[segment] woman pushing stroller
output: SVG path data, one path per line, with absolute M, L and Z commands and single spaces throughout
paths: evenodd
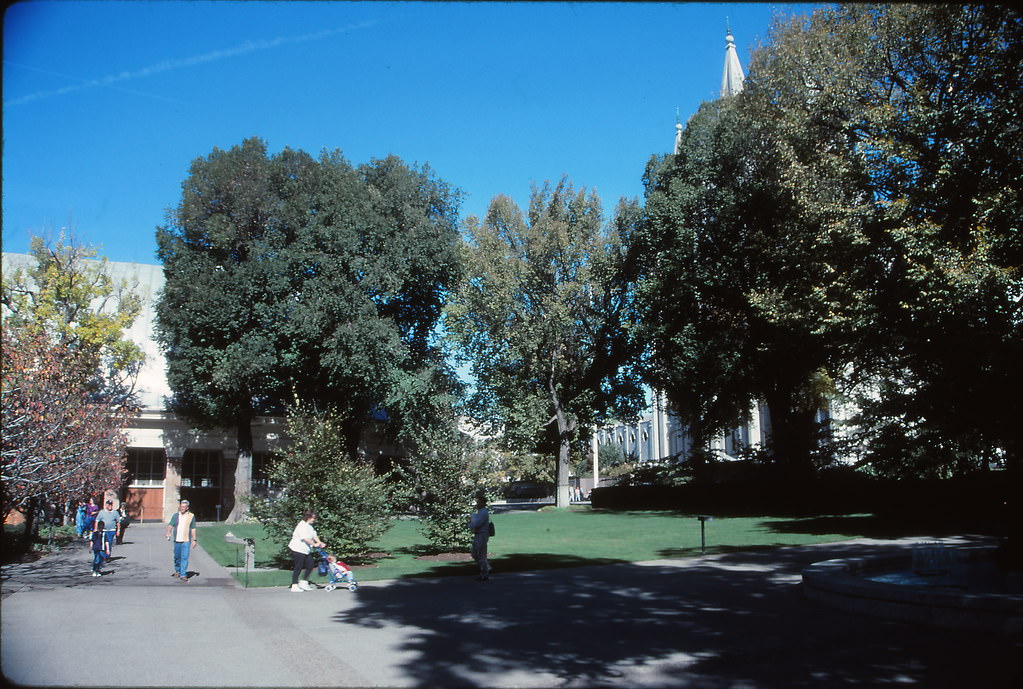
M 305 509 L 303 516 L 294 529 L 289 546 L 293 556 L 294 564 L 291 591 L 296 592 L 315 590 L 317 587 L 309 583 L 309 578 L 315 564 L 312 552 L 313 548 L 326 548 L 326 544 L 320 540 L 313 526 L 316 519 L 316 513 L 311 509 Z M 304 577 L 300 578 L 300 574 L 304 569 Z
M 326 545 L 318 536 L 313 526 L 317 516 L 314 510 L 306 509 L 303 513 L 303 518 L 295 527 L 289 546 L 293 556 L 294 564 L 291 592 L 299 592 L 315 590 L 319 587 L 309 582 L 309 578 L 316 564 L 313 554 L 314 548 L 323 559 L 320 564 L 320 574 L 329 576 L 329 582 L 325 589 L 330 591 L 340 585 L 344 585 L 351 591 L 357 590 L 357 581 L 347 565 L 325 551 Z

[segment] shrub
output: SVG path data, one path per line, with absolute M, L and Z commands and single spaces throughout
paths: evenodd
M 283 556 L 294 528 L 306 508 L 317 512 L 316 531 L 332 552 L 343 558 L 352 558 L 367 553 L 370 544 L 385 532 L 389 526 L 391 513 L 387 476 L 377 476 L 372 465 L 351 456 L 346 452 L 340 421 L 330 414 L 317 415 L 307 410 L 297 410 L 289 420 L 289 444 L 272 465 L 270 471 L 271 480 L 282 489 L 277 496 L 263 500 L 255 500 L 251 506 L 252 513 L 263 525 L 269 535 L 281 544 Z
M 474 447 L 472 441 L 454 429 L 436 426 L 430 430 L 419 429 L 418 441 L 404 476 L 409 502 L 421 517 L 421 532 L 433 548 L 439 551 L 467 550 L 471 542 L 471 534 L 467 527 L 467 521 L 475 506 L 475 498 L 479 491 L 494 492 L 488 489 L 493 474 L 494 454 L 484 448 Z

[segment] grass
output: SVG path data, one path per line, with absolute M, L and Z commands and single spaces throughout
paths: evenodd
M 576 508 L 565 510 L 499 513 L 492 517 L 498 533 L 490 542 L 491 563 L 496 571 L 519 571 L 697 556 L 701 553 L 700 523 L 694 515 L 669 512 L 618 512 Z M 705 523 L 707 553 L 839 541 L 863 535 L 860 527 L 868 515 L 844 515 L 832 523 L 834 530 L 822 529 L 820 515 L 803 519 L 787 517 L 716 517 Z M 428 543 L 419 533 L 417 520 L 397 519 L 390 530 L 374 545 L 374 550 L 385 554 L 354 570 L 360 581 L 422 576 L 468 575 L 476 571 L 474 562 L 418 559 L 431 552 Z M 273 560 L 281 544 L 268 540 L 259 524 L 200 526 L 199 535 L 203 547 L 219 564 L 231 567 L 243 563 L 242 547 L 224 541 L 224 534 L 230 531 L 239 538 L 256 538 L 256 570 L 248 573 L 248 586 L 282 586 L 290 583 L 291 568 Z M 235 575 L 244 582 L 244 571 Z

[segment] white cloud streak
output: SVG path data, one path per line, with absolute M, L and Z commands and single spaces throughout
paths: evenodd
M 363 22 L 346 27 L 326 30 L 304 35 L 279 37 L 267 40 L 248 40 L 231 48 L 215 50 L 207 53 L 184 58 L 168 60 L 135 71 L 124 71 L 53 90 L 35 92 L 3 102 L 5 107 L 9 107 L 22 105 L 43 99 L 57 97 L 88 89 L 97 88 L 114 87 L 125 82 L 236 57 L 272 49 L 282 46 L 319 40 L 334 35 L 370 27 L 376 22 Z

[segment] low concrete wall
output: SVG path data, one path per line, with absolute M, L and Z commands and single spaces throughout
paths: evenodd
M 898 557 L 831 560 L 813 564 L 802 571 L 803 591 L 807 598 L 845 611 L 903 621 L 937 625 L 950 628 L 995 631 L 1010 634 L 1023 634 L 1023 594 L 979 593 L 878 582 L 865 578 L 875 573 L 911 568 L 911 557 Z M 994 553 L 993 548 L 959 550 L 962 563 L 968 566 L 970 562 L 990 561 Z

